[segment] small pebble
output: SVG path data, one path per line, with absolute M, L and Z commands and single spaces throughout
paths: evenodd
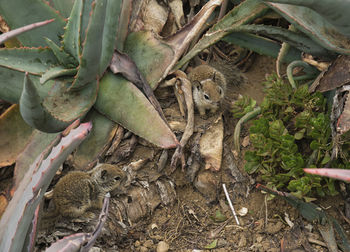
M 141 244 L 139 240 L 137 240 L 136 242 L 135 240 L 134 246 L 136 247 L 140 247 Z
M 256 241 L 259 243 L 261 243 L 263 239 L 263 236 L 259 235 L 256 237 Z
M 146 240 L 143 245 L 143 246 L 147 248 L 151 248 L 154 244 L 155 243 L 151 240 Z
M 162 241 L 160 241 L 157 246 L 157 247 L 156 251 L 159 252 L 167 252 L 169 250 L 169 246 L 166 242 Z
M 266 225 L 266 232 L 270 234 L 275 234 L 279 232 L 284 226 L 284 224 L 282 222 L 278 221 L 277 223 L 273 223 L 271 222 Z
M 240 237 L 239 244 L 238 242 L 238 247 L 246 247 L 247 243 L 247 240 L 244 234 L 242 233 Z
M 147 252 L 150 250 L 146 247 L 142 246 L 140 248 L 140 252 Z

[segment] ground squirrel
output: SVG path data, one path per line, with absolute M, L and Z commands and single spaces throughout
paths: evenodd
M 51 212 L 43 216 L 43 219 L 60 215 L 64 217 L 77 218 L 84 220 L 89 220 L 95 217 L 94 213 L 87 211 L 90 209 L 101 209 L 103 204 L 103 199 L 106 193 L 118 188 L 126 178 L 125 172 L 116 166 L 109 164 L 99 164 L 90 171 L 86 172 L 78 171 L 74 171 L 70 172 L 59 180 L 53 190 L 53 194 L 52 198 L 55 208 L 54 214 Z
M 201 65 L 194 68 L 190 73 L 188 77 L 191 82 L 193 86 L 193 96 L 194 102 L 201 116 L 205 116 L 206 110 L 210 110 L 213 113 L 217 111 L 224 99 L 227 85 L 225 76 L 223 74 L 213 67 L 208 65 Z

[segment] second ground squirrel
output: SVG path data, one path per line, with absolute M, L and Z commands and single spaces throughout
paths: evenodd
M 65 217 L 76 218 L 87 220 L 95 217 L 94 213 L 87 211 L 90 209 L 101 209 L 103 204 L 103 200 L 106 193 L 118 188 L 126 177 L 125 172 L 116 166 L 108 164 L 99 164 L 89 172 L 75 171 L 70 172 L 59 180 L 55 187 L 54 187 L 52 199 L 55 207 L 55 213 L 49 213 L 50 216 L 54 215 L 60 215 Z
M 226 80 L 223 74 L 213 67 L 208 65 L 201 65 L 196 67 L 189 73 L 188 77 L 192 84 L 193 92 L 193 96 L 194 102 L 201 116 L 205 116 L 206 110 L 208 110 L 213 113 L 216 112 L 221 105 L 224 99 L 227 85 Z

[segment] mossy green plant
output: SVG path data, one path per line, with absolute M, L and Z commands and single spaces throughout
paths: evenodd
M 327 111 L 326 100 L 322 94 L 318 92 L 310 94 L 306 84 L 302 85 L 294 89 L 289 85 L 275 75 L 270 75 L 265 83 L 265 97 L 261 105 L 261 113 L 260 117 L 253 121 L 249 129 L 250 139 L 253 148 L 245 153 L 245 170 L 250 174 L 257 173 L 266 182 L 268 187 L 275 189 L 288 189 L 291 193 L 300 198 L 310 199 L 316 196 L 335 195 L 338 193 L 334 184 L 334 180 L 328 178 L 324 178 L 304 173 L 303 168 L 310 167 L 323 167 L 327 164 L 333 165 L 330 167 L 344 167 L 347 163 L 343 157 L 331 161 L 332 141 L 329 114 Z M 244 104 L 255 104 L 251 102 L 246 102 L 248 98 L 243 99 L 235 104 L 240 107 Z M 236 108 L 235 112 L 239 113 L 244 110 Z

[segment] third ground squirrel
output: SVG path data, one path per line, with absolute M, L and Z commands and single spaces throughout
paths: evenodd
M 78 171 L 72 171 L 60 179 L 54 188 L 52 198 L 55 208 L 55 213 L 48 213 L 47 217 L 51 217 L 55 215 L 60 215 L 64 217 L 77 218 L 84 220 L 89 220 L 96 216 L 88 210 L 91 209 L 101 209 L 103 204 L 103 199 L 106 193 L 118 188 L 126 177 L 125 172 L 116 166 L 108 164 L 98 164 L 95 168 L 88 172 Z
M 230 103 L 238 97 L 232 97 L 232 86 L 239 86 L 247 81 L 246 79 L 237 68 L 224 62 L 215 62 L 210 65 L 205 64 L 197 66 L 189 73 L 188 77 L 192 84 L 194 102 L 201 116 L 205 116 L 206 110 L 210 110 L 211 113 L 215 113 L 225 102 L 225 106 L 229 106 Z
M 226 80 L 223 74 L 214 68 L 208 65 L 201 65 L 196 67 L 190 72 L 189 77 L 193 87 L 193 96 L 194 102 L 201 116 L 205 115 L 206 110 L 209 110 L 213 113 L 217 111 L 223 101 L 225 94 L 227 85 Z

